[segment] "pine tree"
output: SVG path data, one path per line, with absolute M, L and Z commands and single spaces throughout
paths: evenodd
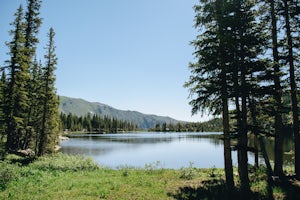
M 30 68 L 30 80 L 28 82 L 26 87 L 28 91 L 29 105 L 27 112 L 27 117 L 25 123 L 26 135 L 25 140 L 23 144 L 23 149 L 30 147 L 34 147 L 34 142 L 30 145 L 30 141 L 33 141 L 37 138 L 33 136 L 37 134 L 35 131 L 38 128 L 33 126 L 33 124 L 37 124 L 36 121 L 39 121 L 38 118 L 33 118 L 33 113 L 38 112 L 34 109 L 40 109 L 37 103 L 37 94 L 41 93 L 36 89 L 41 87 L 36 84 L 38 80 L 37 71 L 37 61 L 33 59 L 36 54 L 36 46 L 39 41 L 37 37 L 41 23 L 41 19 L 39 16 L 39 10 L 41 6 L 41 0 L 28 0 L 27 11 L 25 15 L 25 25 L 26 23 L 25 32 L 25 47 L 27 50 L 26 54 L 29 68 Z
M 8 77 L 7 89 L 5 93 L 5 102 L 6 102 L 4 111 L 6 120 L 6 128 L 7 140 L 6 147 L 7 151 L 15 151 L 21 148 L 22 141 L 24 140 L 25 132 L 24 128 L 26 116 L 26 112 L 28 108 L 28 92 L 26 88 L 26 85 L 29 80 L 28 58 L 26 55 L 28 51 L 25 47 L 25 41 L 24 31 L 25 25 L 23 21 L 23 9 L 21 5 L 15 15 L 15 20 L 12 24 L 15 28 L 9 32 L 13 38 L 11 42 L 7 44 L 10 50 L 11 59 L 7 61 L 8 65 Z
M 43 100 L 43 85 L 40 83 L 43 83 L 43 71 L 41 61 L 39 61 L 39 62 L 35 59 L 32 65 L 31 73 L 30 92 L 30 107 L 31 105 L 30 114 L 28 120 L 28 135 L 27 142 L 25 145 L 33 149 L 34 149 L 36 153 L 38 150 L 39 139 L 39 135 L 41 131 L 42 126 Z
M 296 27 L 291 26 L 295 20 L 297 15 L 292 11 L 291 7 L 296 7 L 295 2 L 294 2 L 290 0 L 283 0 L 283 8 L 284 26 L 286 30 L 286 36 L 287 50 L 288 50 L 286 58 L 287 58 L 286 63 L 288 63 L 289 67 L 290 87 L 291 93 L 293 124 L 293 129 L 295 145 L 295 172 L 298 179 L 300 179 L 300 146 L 299 123 L 298 104 L 297 93 L 298 89 L 297 88 L 296 82 L 295 67 L 295 63 L 296 57 L 294 51 L 296 49 L 294 44 L 295 40 L 292 33 L 296 33 Z M 299 33 L 298 36 L 299 38 Z
M 263 91 L 258 89 L 264 84 L 261 82 L 267 80 L 265 76 L 267 65 L 261 58 L 264 53 L 266 42 L 264 35 L 258 26 L 254 13 L 256 9 L 252 1 L 245 1 L 237 0 L 227 1 L 217 0 L 215 1 L 200 1 L 201 5 L 197 7 L 196 27 L 201 27 L 200 34 L 195 41 L 192 42 L 196 50 L 195 54 L 197 62 L 190 65 L 192 76 L 185 86 L 189 87 L 192 94 L 197 96 L 190 103 L 193 107 L 193 112 L 203 109 L 208 109 L 216 114 L 223 113 L 223 124 L 224 138 L 229 137 L 229 124 L 228 101 L 234 101 L 236 106 L 235 117 L 237 122 L 236 127 L 238 142 L 237 148 L 238 152 L 238 164 L 240 181 L 241 185 L 240 187 L 242 194 L 246 196 L 250 194 L 250 187 L 248 173 L 248 164 L 247 149 L 249 126 L 248 117 L 250 96 L 255 97 Z M 226 162 L 226 152 L 230 153 L 230 141 L 224 140 L 224 154 Z
M 41 24 L 41 19 L 39 16 L 40 13 L 39 12 L 41 5 L 41 0 L 29 0 L 28 3 L 27 7 L 27 11 L 25 15 L 26 26 L 25 31 L 25 38 L 26 42 L 25 43 L 25 47 L 29 49 L 27 53 L 30 58 L 30 62 L 33 59 L 36 53 L 36 46 L 39 42 L 39 40 L 37 37 L 38 31 L 39 33 L 39 28 Z
M 42 86 L 43 88 L 42 99 L 43 103 L 42 124 L 40 134 L 38 153 L 39 156 L 49 153 L 53 152 L 56 140 L 58 136 L 59 127 L 59 123 L 58 118 L 59 117 L 58 110 L 58 106 L 59 104 L 55 88 L 55 77 L 54 72 L 56 68 L 57 63 L 57 59 L 55 53 L 55 48 L 54 39 L 55 33 L 53 28 L 51 28 L 48 35 L 49 39 L 47 47 L 46 46 L 47 53 L 45 56 L 46 63 L 43 69 L 43 77 L 44 77 Z
M 227 61 L 230 60 L 227 50 L 231 47 L 227 44 L 228 36 L 228 32 L 226 19 L 230 18 L 227 8 L 228 5 L 226 1 L 221 0 L 211 1 L 204 1 L 200 1 L 200 5 L 195 6 L 196 17 L 195 18 L 195 27 L 200 30 L 200 35 L 191 43 L 195 48 L 195 54 L 196 62 L 190 64 L 190 69 L 192 74 L 189 81 L 184 86 L 190 88 L 191 95 L 197 95 L 190 103 L 192 106 L 192 113 L 194 114 L 200 111 L 208 110 L 215 114 L 223 113 L 223 128 L 225 141 L 224 142 L 224 150 L 225 166 L 226 182 L 228 190 L 231 191 L 234 187 L 231 151 L 230 144 L 228 106 L 229 92 L 230 90 L 228 81 L 228 68 Z
M 270 21 L 272 37 L 272 42 L 273 64 L 274 90 L 273 94 L 275 102 L 274 110 L 275 116 L 275 148 L 274 171 L 275 175 L 279 176 L 283 176 L 283 134 L 283 125 L 282 112 L 283 114 L 282 107 L 282 87 L 280 77 L 281 77 L 281 73 L 278 48 L 279 48 L 278 41 L 278 30 L 277 25 L 278 21 L 277 20 L 278 16 L 276 14 L 276 3 L 278 3 L 274 0 L 269 0 L 270 15 L 271 21 Z

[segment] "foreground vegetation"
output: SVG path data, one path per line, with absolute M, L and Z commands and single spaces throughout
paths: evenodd
M 12 155 L 7 156 L 7 160 L 0 162 L 0 199 L 226 199 L 227 195 L 224 178 L 225 176 L 222 169 L 197 169 L 192 166 L 178 170 L 162 169 L 159 163 L 149 164 L 141 169 L 132 168 L 124 166 L 116 170 L 99 167 L 90 159 L 77 156 L 69 156 L 61 154 L 41 158 L 27 164 L 29 160 Z M 250 173 L 251 185 L 251 189 L 253 193 L 253 199 L 267 199 L 266 176 L 263 168 Z M 300 193 L 294 187 L 289 187 L 288 191 L 285 188 L 273 187 L 274 199 L 298 198 Z M 239 193 L 236 191 L 233 195 L 238 198 Z

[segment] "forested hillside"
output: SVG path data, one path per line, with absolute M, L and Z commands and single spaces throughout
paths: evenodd
M 154 115 L 145 114 L 135 111 L 129 111 L 119 110 L 107 105 L 101 103 L 93 102 L 89 102 L 85 100 L 76 98 L 72 98 L 63 96 L 60 96 L 60 104 L 59 109 L 61 113 L 67 114 L 71 113 L 77 116 L 84 116 L 88 114 L 88 113 L 92 115 L 96 114 L 101 117 L 106 117 L 113 118 L 135 124 L 138 128 L 143 129 L 153 128 L 157 124 L 164 124 L 162 123 L 173 124 L 180 122 L 169 117 L 165 117 Z
M 92 114 L 88 114 L 84 116 L 79 116 L 71 114 L 72 113 L 67 114 L 61 113 L 60 116 L 61 126 L 61 130 L 67 132 L 79 132 L 100 133 L 114 133 L 128 131 L 135 131 L 139 130 L 137 126 L 137 125 L 134 124 L 126 121 L 119 120 L 115 118 L 107 117 L 100 117 L 100 116 L 96 114 L 90 115 Z

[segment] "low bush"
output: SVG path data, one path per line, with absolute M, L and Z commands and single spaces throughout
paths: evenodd
M 197 175 L 197 171 L 196 170 L 194 166 L 193 168 L 193 163 L 191 162 L 189 166 L 190 167 L 184 167 L 180 169 L 180 178 L 183 179 L 187 180 L 191 180 Z
M 31 164 L 31 167 L 44 170 L 49 170 L 54 171 L 52 170 L 69 171 L 92 170 L 99 169 L 99 167 L 91 158 L 87 158 L 82 156 L 72 156 L 59 153 L 61 154 L 56 154 L 49 156 L 42 157 L 38 158 L 35 162 Z

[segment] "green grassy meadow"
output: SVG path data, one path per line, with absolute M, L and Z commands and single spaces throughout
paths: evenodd
M 53 199 L 57 200 L 64 199 L 140 199 L 157 199 L 228 199 L 227 192 L 224 180 L 224 173 L 222 169 L 197 169 L 192 166 L 178 170 L 164 169 L 160 168 L 157 163 L 149 164 L 143 168 L 139 169 L 123 166 L 116 170 L 101 167 L 95 164 L 91 159 L 78 156 L 69 156 L 61 154 L 39 158 L 33 162 L 27 163 L 28 160 L 12 155 L 7 156 L 6 160 L 0 162 L 0 199 L 20 199 L 24 200 L 43 199 Z M 267 199 L 266 179 L 265 172 L 261 169 L 249 174 L 252 182 L 253 199 Z M 280 188 L 273 187 L 273 191 L 275 199 L 284 199 L 290 194 Z M 238 191 L 234 196 L 238 199 Z M 238 184 L 237 177 L 235 182 Z

